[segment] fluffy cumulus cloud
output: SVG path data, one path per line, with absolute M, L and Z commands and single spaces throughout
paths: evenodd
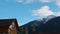
M 42 16 L 46 16 L 54 14 L 53 13 L 49 8 L 48 6 L 45 6 L 41 7 L 42 8 L 35 10 L 31 10 L 33 11 L 33 15 L 37 16 L 36 15 Z
M 51 10 L 50 10 L 48 6 L 45 6 L 41 7 L 41 8 L 36 10 L 32 10 L 32 14 L 35 16 L 41 16 L 45 17 L 51 15 L 60 16 L 60 11 L 56 12 L 54 12 Z

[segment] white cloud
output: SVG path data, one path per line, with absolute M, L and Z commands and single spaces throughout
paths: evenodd
M 59 7 L 60 7 L 60 0 L 5 0 L 8 1 L 15 1 L 19 3 L 28 4 L 36 2 L 40 2 L 39 1 L 43 3 L 51 3 L 52 2 Z
M 46 16 L 54 14 L 53 13 L 49 8 L 48 6 L 45 6 L 41 7 L 42 8 L 35 10 L 31 10 L 33 11 L 33 15 L 37 16 L 37 15 L 46 17 Z
M 17 2 L 22 3 L 23 2 L 25 4 L 33 3 L 34 2 L 38 2 L 36 1 L 40 2 L 39 1 L 44 3 L 48 3 L 51 2 L 49 3 L 54 2 L 59 8 L 60 6 L 60 0 L 17 0 Z
M 50 10 L 48 6 L 45 6 L 41 7 L 41 8 L 36 10 L 32 10 L 32 14 L 33 16 L 37 16 L 46 17 L 50 15 L 60 16 L 60 11 L 52 12 L 54 11 Z
M 36 1 L 37 3 L 37 1 L 40 2 L 38 1 L 45 2 L 51 2 L 53 0 L 17 0 L 17 2 L 21 3 L 22 2 L 27 3 L 31 3 Z
M 46 3 L 49 2 L 47 3 L 51 2 L 49 3 L 54 2 L 54 4 L 56 4 L 59 8 L 60 6 L 60 0 L 40 0 L 40 2 Z
M 60 11 L 56 12 L 54 12 L 54 15 L 59 16 L 60 16 Z
M 17 2 L 25 4 L 27 4 L 35 2 L 37 0 L 17 0 Z
M 51 2 L 53 0 L 39 0 L 42 2 Z
M 60 0 L 56 0 L 55 3 L 59 8 L 60 6 Z

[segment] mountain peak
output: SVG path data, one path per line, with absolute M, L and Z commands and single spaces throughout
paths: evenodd
M 49 16 L 42 18 L 37 19 L 36 21 L 43 21 L 44 24 L 49 20 L 56 17 L 55 15 L 49 15 Z

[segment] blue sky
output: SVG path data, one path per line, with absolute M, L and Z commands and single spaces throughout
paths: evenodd
M 53 15 L 60 16 L 59 13 L 60 15 L 60 0 L 0 0 L 0 19 L 14 18 L 16 18 L 18 22 L 19 26 L 20 26 L 27 23 L 36 19 L 45 17 L 49 15 Z

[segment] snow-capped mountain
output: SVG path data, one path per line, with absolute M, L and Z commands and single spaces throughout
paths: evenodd
M 32 21 L 31 21 L 28 23 L 22 26 L 21 27 L 25 26 L 24 27 L 26 26 L 31 27 L 31 25 L 34 25 L 39 26 L 43 24 L 44 24 L 51 19 L 55 18 L 57 16 L 51 15 L 44 18 L 42 18 Z
M 49 20 L 56 17 L 57 16 L 51 15 L 48 16 L 44 19 Z
M 49 16 L 42 18 L 36 20 L 38 21 L 42 21 L 43 23 L 44 24 L 51 19 L 56 18 L 54 17 L 58 17 L 54 15 L 49 15 Z
M 48 31 L 52 30 L 50 31 L 54 30 L 52 31 L 59 29 L 60 29 L 60 16 L 57 16 L 51 15 L 44 18 L 42 18 L 32 21 L 31 21 L 28 23 L 24 25 L 19 27 L 20 31 L 23 30 L 24 30 L 23 34 L 24 34 L 26 28 L 27 30 L 28 28 L 28 32 L 30 33 L 27 34 L 32 34 L 33 31 L 44 31 L 42 30 L 47 31 Z M 22 28 L 24 29 L 21 29 Z
M 44 18 L 43 18 L 45 22 L 44 23 L 44 24 L 51 19 L 55 18 L 56 17 L 58 16 L 50 15 L 48 16 Z

